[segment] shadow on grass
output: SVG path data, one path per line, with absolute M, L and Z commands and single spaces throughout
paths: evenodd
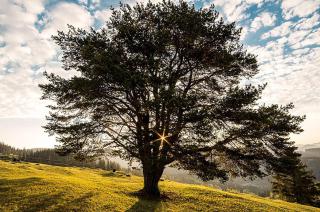
M 137 191 L 139 192 L 132 192 L 130 195 L 138 197 L 138 201 L 130 208 L 126 211 L 129 212 L 143 212 L 147 211 L 150 212 L 161 211 L 165 211 L 166 207 L 165 206 L 166 202 L 172 199 L 172 194 L 170 193 L 162 193 L 161 197 L 159 199 L 155 198 L 152 198 L 148 197 L 141 193 L 141 191 Z
M 53 209 L 55 210 L 53 211 L 95 211 L 91 208 L 90 207 L 90 199 L 96 195 L 95 192 L 89 192 L 83 194 L 78 197 L 65 202 L 61 206 L 61 204 Z
M 0 205 L 5 208 L 9 208 L 13 207 L 21 211 L 35 211 L 44 210 L 58 203 L 62 193 L 56 193 L 52 194 L 44 193 L 43 191 L 36 194 L 35 195 L 32 186 L 42 186 L 46 183 L 40 180 L 42 179 L 34 177 L 30 178 L 14 179 L 0 179 Z
M 37 182 L 40 182 L 41 180 L 40 178 L 34 177 L 29 177 L 31 178 L 13 179 L 0 179 L 0 191 L 5 192 L 11 190 L 17 189 L 28 186 L 28 185 L 32 185 Z M 3 195 L 2 197 L 4 197 Z
M 81 194 L 77 197 L 69 196 L 65 194 L 69 193 L 64 190 L 59 190 L 48 186 L 48 182 L 44 181 L 40 178 L 34 177 L 29 178 L 15 179 L 0 179 L 0 212 L 4 209 L 8 211 L 14 210 L 30 212 L 37 211 L 81 211 L 82 209 L 86 209 L 86 211 L 90 211 L 90 199 L 96 194 L 93 192 L 89 192 Z

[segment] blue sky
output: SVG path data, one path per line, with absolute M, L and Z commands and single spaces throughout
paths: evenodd
M 65 30 L 68 24 L 87 29 L 91 27 L 99 28 L 110 15 L 110 6 L 117 8 L 119 4 L 119 0 L 75 0 L 69 1 L 47 0 L 0 0 L 0 126 L 0 140 L 18 147 L 53 147 L 54 139 L 47 136 L 41 127 L 44 123 L 44 117 L 48 112 L 45 106 L 48 102 L 40 101 L 40 91 L 37 85 L 44 80 L 41 73 L 45 70 L 68 77 L 73 73 L 62 71 L 59 59 L 59 50 L 52 42 L 50 36 L 60 30 Z M 260 65 L 260 73 L 250 81 L 255 84 L 268 83 L 261 102 L 283 104 L 293 102 L 296 106 L 294 113 L 307 115 L 307 120 L 303 123 L 304 133 L 291 137 L 299 144 L 320 142 L 320 41 L 320 0 L 314 0 L 196 0 L 189 2 L 195 4 L 197 8 L 206 7 L 213 3 L 227 22 L 236 21 L 237 25 L 243 27 L 242 41 L 248 51 L 256 54 Z M 124 0 L 123 3 L 136 4 L 136 0 Z M 137 0 L 145 4 L 146 0 Z

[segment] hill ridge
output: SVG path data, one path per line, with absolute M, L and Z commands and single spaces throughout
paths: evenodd
M 264 198 L 249 194 L 228 192 L 205 186 L 179 183 L 171 181 L 165 181 L 160 183 L 160 189 L 169 197 L 160 201 L 143 198 L 136 195 L 134 193 L 142 187 L 142 178 L 137 176 L 127 176 L 122 172 L 114 173 L 103 170 L 86 168 L 70 167 L 63 167 L 40 164 L 26 163 L 15 163 L 0 161 L 0 211 L 320 211 L 319 209 L 313 207 Z

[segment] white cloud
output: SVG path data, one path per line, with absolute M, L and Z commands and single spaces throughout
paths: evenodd
M 44 9 L 44 0 L 34 0 L 30 1 L 20 0 L 15 0 L 15 3 L 21 5 L 25 8 L 28 13 L 37 14 L 43 11 Z
M 314 15 L 309 18 L 305 18 L 301 19 L 295 26 L 295 29 L 298 30 L 303 30 L 310 29 L 320 24 L 320 15 L 318 13 L 314 13 Z
M 305 107 L 309 107 L 313 105 L 320 105 L 320 95 L 319 97 L 320 89 L 319 85 L 320 77 L 320 72 L 317 70 L 320 65 L 320 48 L 311 48 L 301 49 L 294 51 L 289 55 L 285 55 L 283 51 L 284 47 L 283 43 L 280 39 L 275 41 L 270 42 L 265 46 L 257 46 L 249 48 L 249 51 L 258 55 L 258 60 L 260 64 L 260 73 L 252 80 L 256 83 L 268 82 L 267 88 L 264 94 L 264 101 L 272 103 L 278 103 L 283 104 L 291 102 L 295 103 L 299 110 Z
M 15 72 L 2 76 L 0 86 L 0 117 L 37 117 L 45 114 L 45 106 L 43 101 L 40 101 L 40 94 L 39 90 L 37 86 L 37 81 L 31 77 L 32 73 L 32 70 L 27 70 L 20 68 L 16 68 Z
M 269 31 L 265 33 L 260 37 L 263 39 L 264 39 L 272 37 L 286 36 L 287 35 L 290 33 L 290 29 L 293 25 L 293 22 L 287 21 L 289 22 L 285 22 Z
M 5 1 L 0 10 L 1 13 L 0 20 L 4 27 L 3 31 L 1 31 L 2 39 L 5 44 L 5 46 L 0 49 L 1 60 L 0 58 L 0 70 L 9 63 L 14 63 L 19 65 L 19 67 L 28 68 L 32 65 L 36 65 L 48 61 L 56 53 L 47 40 L 42 37 L 34 25 L 37 20 L 37 14 L 38 14 L 44 11 L 43 1 L 33 1 L 32 4 L 28 1 L 14 1 L 16 2 Z
M 44 80 L 40 72 L 47 70 L 50 72 L 61 73 L 60 63 L 51 62 L 57 53 L 57 49 L 50 39 L 50 34 L 56 34 L 56 30 L 65 30 L 67 23 L 72 24 L 78 27 L 87 28 L 93 23 L 93 18 L 90 13 L 78 5 L 67 3 L 60 3 L 49 11 L 45 11 L 43 1 L 39 0 L 29 1 L 21 1 L 4 1 L 0 9 L 0 20 L 3 26 L 1 33 L 1 42 L 6 44 L 0 48 L 0 117 L 35 117 L 44 116 L 46 110 L 45 106 L 45 102 L 40 100 L 41 93 L 37 85 Z M 49 19 L 43 31 L 39 32 L 35 25 L 38 20 L 37 14 L 46 12 Z M 69 75 L 74 73 L 68 72 L 64 75 Z
M 67 24 L 73 25 L 73 26 L 86 29 L 90 27 L 93 23 L 94 19 L 93 18 L 87 10 L 76 4 L 70 3 L 59 3 L 59 4 L 55 6 L 52 10 L 49 11 L 47 15 L 48 19 L 42 34 L 43 35 L 48 38 L 52 35 L 57 34 L 57 30 L 63 31 L 67 29 Z
M 251 30 L 255 31 L 259 29 L 264 26 L 272 26 L 274 25 L 276 20 L 276 16 L 274 14 L 267 12 L 263 12 L 252 21 L 251 26 Z
M 245 0 L 246 3 L 251 4 L 258 4 L 263 2 L 263 0 Z
M 307 143 L 316 142 L 320 138 L 318 135 L 320 128 L 310 126 L 317 126 L 320 116 L 320 109 L 318 106 L 320 103 L 320 88 L 319 84 L 320 80 L 320 74 L 319 70 L 320 64 L 320 47 L 312 48 L 309 46 L 320 43 L 320 33 L 319 28 L 311 30 L 312 26 L 305 30 L 299 27 L 294 28 L 294 23 L 290 22 L 286 22 L 263 35 L 264 38 L 271 37 L 279 37 L 269 42 L 264 46 L 251 46 L 247 49 L 256 55 L 260 66 L 260 73 L 252 79 L 252 82 L 257 84 L 268 83 L 267 87 L 263 94 L 261 102 L 269 104 L 286 104 L 292 102 L 297 106 L 293 112 L 300 115 L 307 114 L 307 119 L 302 127 L 305 129 L 305 133 L 297 136 L 291 136 L 297 143 Z M 287 45 L 294 49 L 292 52 L 284 52 Z
M 268 42 L 266 46 L 257 46 L 249 47 L 248 50 L 254 54 L 257 55 L 258 62 L 265 65 L 269 63 L 272 64 L 277 60 L 283 58 L 284 46 L 285 41 L 281 40 L 279 40 Z M 269 72 L 271 72 L 274 70 L 271 68 L 267 71 L 266 69 L 262 74 L 262 75 L 269 74 Z
M 300 42 L 305 39 L 305 37 L 309 35 L 311 32 L 311 30 L 299 30 L 295 31 L 292 31 L 292 33 L 290 33 L 288 37 L 288 41 L 289 45 L 291 45 L 292 47 L 290 48 L 294 47 L 292 45 L 297 44 L 300 46 Z
M 310 50 L 310 48 L 302 48 L 304 49 L 299 49 L 292 51 L 292 53 L 291 54 L 296 56 L 297 55 L 303 55 L 309 52 Z
M 247 27 L 242 27 L 242 30 L 240 39 L 243 41 L 246 37 L 248 35 L 249 31 Z
M 92 0 L 90 1 L 94 4 L 100 4 L 100 0 Z
M 34 0 L 31 2 L 32 1 L 16 0 L 12 1 L 8 0 L 2 0 L 1 5 L 0 11 L 3 16 L 1 17 L 5 17 L 7 13 L 14 14 L 24 13 L 25 15 L 32 14 L 32 15 L 37 14 L 43 11 L 44 9 L 44 0 Z M 24 20 L 31 20 L 28 18 Z M 15 17 L 9 17 L 12 18 L 17 18 Z
M 221 7 L 224 10 L 222 11 L 225 17 L 229 22 L 238 21 L 245 18 L 246 17 L 245 10 L 246 10 L 248 6 L 249 5 L 241 0 L 218 0 L 205 4 L 205 7 L 213 3 L 217 6 Z
M 222 8 L 222 12 L 226 19 L 230 22 L 236 21 L 240 21 L 248 17 L 248 15 L 246 11 L 249 7 L 253 5 L 258 5 L 256 6 L 260 7 L 266 2 L 270 0 L 211 0 L 210 2 L 206 1 L 203 6 L 205 8 L 212 4 L 214 4 L 214 5 Z
M 308 36 L 306 36 L 298 41 L 294 42 L 294 45 L 291 47 L 295 49 L 302 48 L 303 48 L 310 45 L 315 45 L 313 44 L 319 45 L 320 43 L 320 30 L 318 27 L 318 29 L 310 33 L 308 32 L 310 31 L 304 31 L 309 33 L 304 34 Z
M 102 22 L 106 22 L 111 16 L 112 15 L 112 11 L 111 9 L 107 9 L 105 10 L 99 10 L 95 12 L 94 17 L 98 20 Z
M 320 1 L 318 0 L 283 0 L 281 6 L 283 11 L 283 16 L 285 19 L 289 19 L 294 17 L 297 16 L 301 17 L 305 17 L 311 14 L 317 10 L 320 6 Z

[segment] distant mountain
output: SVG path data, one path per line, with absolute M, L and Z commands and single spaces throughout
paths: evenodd
M 306 148 L 304 152 L 301 152 L 302 156 L 302 158 L 319 158 L 320 160 L 320 148 L 308 148 L 307 150 Z
M 317 180 L 320 181 L 320 143 L 313 143 L 315 144 L 310 144 L 304 145 L 300 148 L 299 148 L 301 155 L 301 159 L 308 167 L 313 173 Z
M 306 149 L 319 148 L 320 148 L 320 142 L 316 142 L 318 143 L 307 144 L 297 145 L 299 151 L 305 151 Z

